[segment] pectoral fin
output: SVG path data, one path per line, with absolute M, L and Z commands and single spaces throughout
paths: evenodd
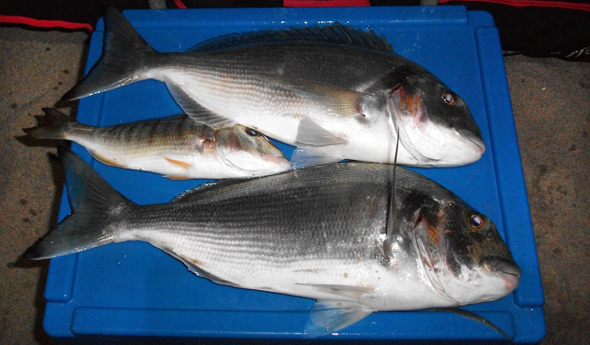
M 225 126 L 233 125 L 233 121 L 230 119 L 214 113 L 202 106 L 188 94 L 178 86 L 171 83 L 165 83 L 170 93 L 179 106 L 187 115 L 198 123 L 207 125 L 215 129 Z
M 312 147 L 298 147 L 293 152 L 291 158 L 291 164 L 294 169 L 299 169 L 312 166 L 334 163 L 341 161 L 343 158 L 339 156 L 335 156 L 327 154 L 320 152 Z
M 343 144 L 347 142 L 346 140 L 336 135 L 325 129 L 309 118 L 305 118 L 300 121 L 296 140 L 297 144 L 300 144 L 314 146 L 323 146 L 330 145 Z
M 373 287 L 367 286 L 352 286 L 348 285 L 326 284 L 296 284 L 299 285 L 312 287 L 325 294 L 332 294 L 335 300 L 350 300 L 357 301 L 362 297 L 372 293 L 375 291 Z
M 318 301 L 313 306 L 308 320 L 305 327 L 304 333 L 304 337 L 309 338 L 313 338 L 323 336 L 340 330 L 364 318 L 374 311 L 356 302 L 344 301 Z

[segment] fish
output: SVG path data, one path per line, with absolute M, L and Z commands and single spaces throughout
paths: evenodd
M 486 149 L 480 130 L 464 100 L 424 68 L 394 53 L 391 46 L 384 37 L 336 23 L 330 26 L 257 31 L 223 36 L 206 41 L 182 53 L 161 53 L 152 48 L 137 32 L 123 15 L 110 7 L 104 15 L 105 31 L 102 56 L 84 79 L 63 96 L 63 100 L 73 100 L 110 90 L 146 79 L 154 79 L 165 83 L 170 93 L 182 110 L 198 122 L 217 128 L 238 123 L 254 129 L 274 139 L 298 147 L 291 158 L 295 168 L 340 161 L 344 159 L 369 162 L 391 163 L 396 140 L 395 129 L 400 128 L 399 164 L 414 166 L 458 166 L 472 163 L 480 159 Z
M 204 125 L 200 125 L 184 114 L 140 121 L 105 127 L 97 127 L 83 124 L 72 120 L 65 114 L 54 108 L 43 108 L 44 116 L 40 118 L 41 126 L 22 129 L 28 136 L 39 139 L 61 139 L 75 142 L 85 147 L 96 160 L 108 165 L 128 169 L 154 172 L 174 180 L 197 179 L 215 179 L 255 177 L 278 173 L 291 169 L 291 164 L 281 151 L 267 138 L 255 130 L 239 125 L 217 129 Z
M 475 210 L 443 186 L 415 172 L 387 164 L 347 162 L 315 166 L 254 179 L 211 182 L 181 194 L 168 203 L 137 205 L 116 191 L 83 160 L 67 149 L 60 148 L 59 155 L 63 163 L 72 213 L 55 228 L 35 242 L 22 256 L 27 259 L 40 260 L 79 252 L 108 244 L 129 241 L 145 241 L 184 263 L 190 272 L 219 284 L 240 288 L 272 292 L 315 299 L 307 323 L 301 326 L 305 337 L 317 337 L 336 332 L 375 312 L 455 307 L 494 300 L 505 296 L 517 288 L 521 272 L 508 247 L 489 218 Z M 394 228 L 387 230 L 388 213 L 395 208 Z M 395 188 L 394 206 L 390 202 L 391 188 Z M 395 182 L 390 178 L 395 168 Z

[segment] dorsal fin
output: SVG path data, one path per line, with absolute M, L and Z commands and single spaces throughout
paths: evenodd
M 392 48 L 383 35 L 379 36 L 371 30 L 367 32 L 342 25 L 337 23 L 321 28 L 317 26 L 310 27 L 273 30 L 251 31 L 252 32 L 230 34 L 210 39 L 200 43 L 188 49 L 187 52 L 213 52 L 262 45 L 286 43 L 310 43 L 323 44 L 342 45 L 379 52 L 392 53 Z
M 244 182 L 247 178 L 242 179 L 233 179 L 219 180 L 202 184 L 192 189 L 186 191 L 178 195 L 171 200 L 171 202 L 185 202 L 203 200 L 204 198 L 201 194 L 205 193 L 212 188 L 210 187 L 216 186 L 213 192 L 218 191 L 218 188 L 225 187 Z

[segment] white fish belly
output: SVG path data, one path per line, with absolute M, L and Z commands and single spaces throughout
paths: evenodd
M 224 239 L 205 234 L 197 240 L 181 235 L 176 231 L 139 231 L 120 240 L 137 240 L 146 241 L 181 260 L 193 271 L 203 271 L 217 279 L 245 289 L 261 290 L 321 300 L 356 301 L 376 311 L 383 310 L 412 310 L 438 306 L 442 307 L 456 305 L 454 301 L 436 292 L 432 287 L 426 276 L 420 273 L 415 260 L 411 259 L 407 262 L 398 262 L 395 266 L 385 267 L 376 260 L 355 260 L 305 259 L 293 261 L 274 252 L 272 247 L 262 248 L 256 243 L 241 243 L 239 248 Z M 145 236 L 149 232 L 149 238 Z
M 214 113 L 248 127 L 254 128 L 279 140 L 289 143 L 294 143 L 296 138 L 299 119 L 310 111 L 308 106 L 301 99 L 297 99 L 274 88 L 270 85 L 254 80 L 248 80 L 238 79 L 234 76 L 211 72 L 197 71 L 186 72 L 168 69 L 157 73 L 157 79 L 179 87 L 195 102 Z
M 72 140 L 87 148 L 96 158 L 106 164 L 133 170 L 147 171 L 177 178 L 213 178 L 244 177 L 248 175 L 238 169 L 227 165 L 215 152 L 200 151 L 186 147 L 179 143 L 171 142 L 167 145 L 137 144 L 127 145 L 121 143 L 105 142 L 98 140 L 90 140 L 82 138 L 73 138 Z
M 334 135 L 343 138 L 358 136 L 363 126 L 350 115 L 355 112 L 353 104 L 343 110 L 336 98 L 322 94 L 311 89 L 307 90 L 298 86 L 292 87 L 286 87 L 279 82 L 261 77 L 240 78 L 234 75 L 199 70 L 186 72 L 173 69 L 166 69 L 161 71 L 153 72 L 153 77 L 180 88 L 188 95 L 191 101 L 196 103 L 212 112 L 232 121 L 257 130 L 266 135 L 291 145 L 297 145 L 297 137 L 301 119 L 307 118 Z M 190 114 L 190 104 L 181 105 Z

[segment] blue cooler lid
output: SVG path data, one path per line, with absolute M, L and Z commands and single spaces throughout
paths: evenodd
M 518 343 L 536 343 L 544 337 L 543 294 L 517 139 L 498 34 L 490 15 L 483 12 L 469 12 L 463 7 L 429 7 L 302 8 L 173 10 L 132 10 L 123 13 L 148 43 L 160 52 L 181 52 L 206 39 L 229 33 L 338 23 L 384 35 L 397 53 L 427 68 L 464 99 L 481 129 L 487 150 L 480 161 L 467 166 L 455 168 L 413 169 L 445 186 L 493 221 L 511 249 L 515 260 L 522 270 L 521 286 L 501 300 L 464 307 L 492 321 Z M 272 339 L 277 342 L 303 338 L 302 333 L 314 300 L 264 292 L 239 289 L 215 284 L 192 273 L 180 262 L 146 243 L 128 242 L 109 245 L 51 260 L 45 295 L 47 302 L 44 324 L 45 330 L 58 341 L 88 344 L 112 339 L 135 337 L 148 341 L 170 339 Z M 332 340 L 386 340 L 403 342 L 409 340 L 467 340 L 472 343 L 503 340 L 502 336 L 490 328 L 455 314 L 427 311 L 409 312 L 377 312 L 337 333 L 321 338 Z M 105 126 L 181 113 L 163 83 L 149 80 L 140 82 L 80 100 L 77 119 L 82 123 Z M 155 174 L 109 167 L 97 162 L 80 146 L 72 144 L 73 150 L 92 165 L 111 185 L 132 201 L 141 204 L 169 202 L 174 196 L 207 181 L 202 180 L 172 181 Z M 101 56 L 103 28 L 102 19 L 92 35 L 86 73 Z M 70 212 L 65 190 L 59 216 L 60 221 Z M 292 147 L 278 143 L 279 148 L 290 155 Z

